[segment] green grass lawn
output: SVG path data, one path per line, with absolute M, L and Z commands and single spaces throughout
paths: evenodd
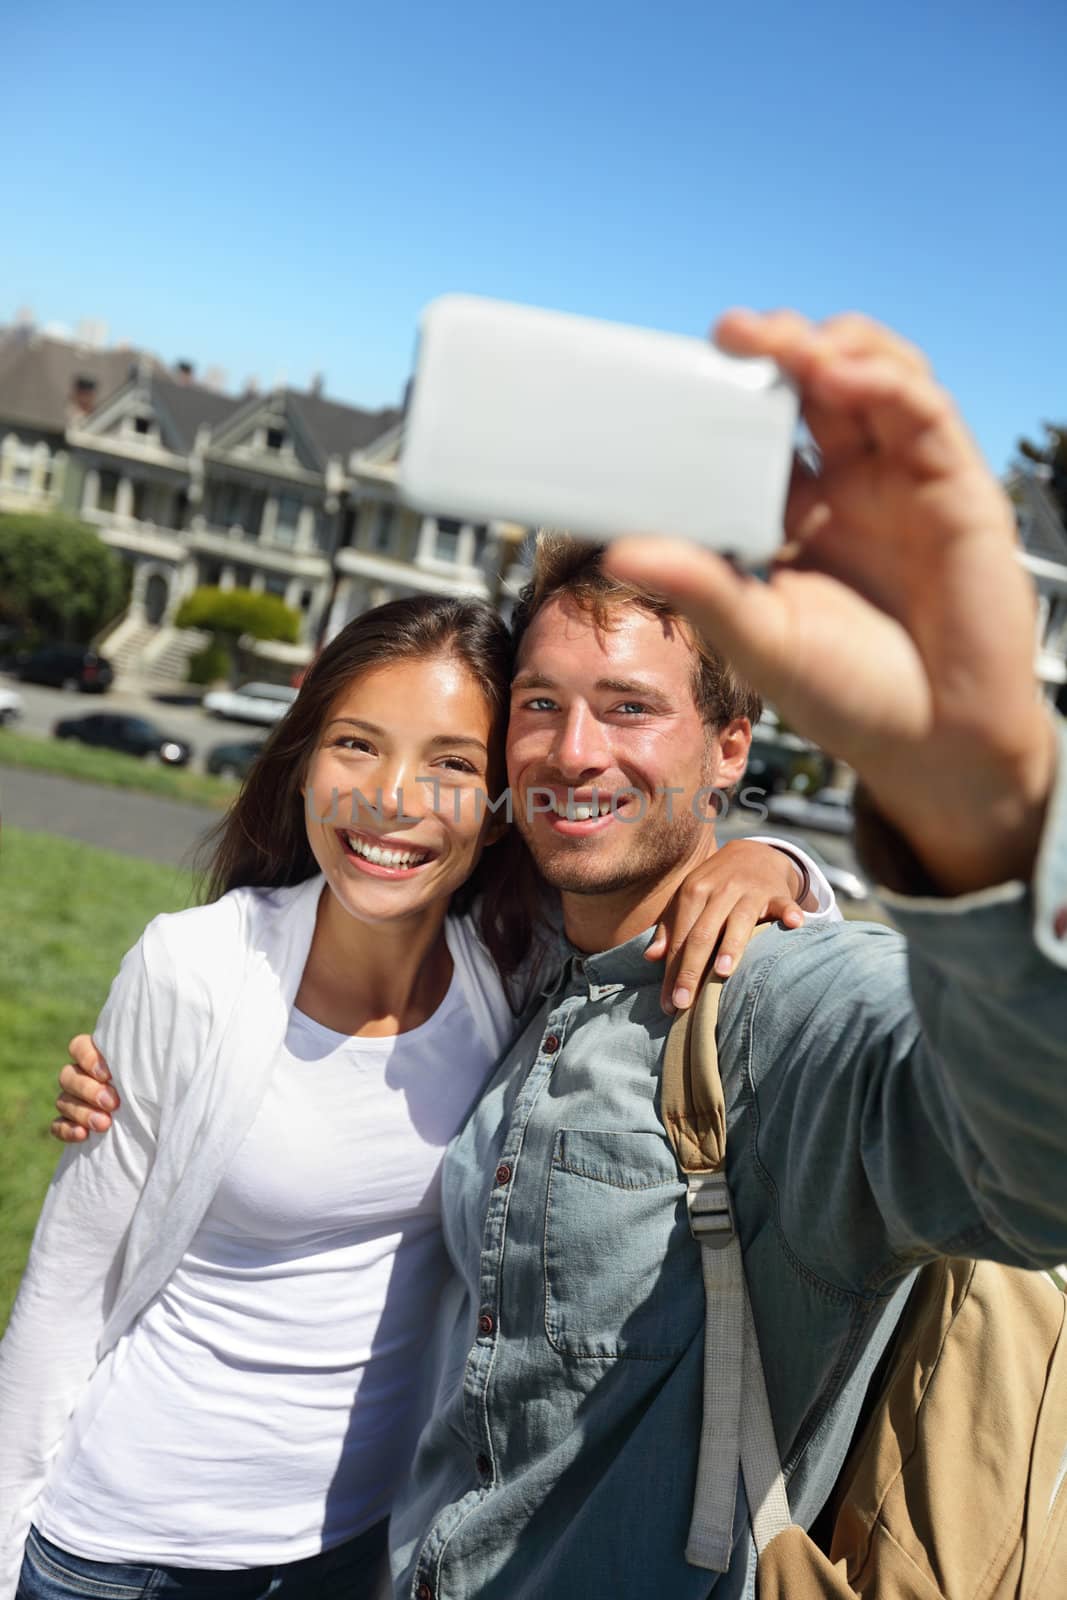
M 97 749 L 71 741 L 39 737 L 0 729 L 0 765 L 45 771 L 107 786 L 136 790 L 222 809 L 227 808 L 237 790 L 231 781 L 181 768 L 168 767 L 105 749 Z
M 0 839 L 0 903 L 3 932 L 0 953 L 0 1329 L 5 1325 L 44 1192 L 61 1148 L 48 1134 L 56 1091 L 55 1079 L 73 1032 L 91 1030 L 123 955 L 155 913 L 179 909 L 191 902 L 192 884 L 188 873 L 59 838 L 4 827 Z

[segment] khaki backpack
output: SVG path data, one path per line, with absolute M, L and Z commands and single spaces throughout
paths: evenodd
M 791 1520 L 725 1175 L 725 1106 L 717 1058 L 716 1025 L 722 984 L 711 978 L 669 1032 L 663 1064 L 662 1116 L 687 1187 L 691 1229 L 700 1247 L 707 1305 L 701 1442 L 687 1561 L 720 1572 L 729 1566 L 738 1465 L 743 1475 L 758 1558 L 757 1593 L 764 1600 L 1067 1600 L 1067 1298 L 1047 1275 L 967 1260 L 942 1259 L 920 1270 L 889 1353 L 822 1522 L 832 1530 L 826 1551 Z

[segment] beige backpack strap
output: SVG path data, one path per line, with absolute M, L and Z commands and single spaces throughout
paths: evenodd
M 693 1007 L 678 1016 L 667 1038 L 662 1071 L 661 1115 L 685 1181 L 691 1232 L 700 1246 L 706 1305 L 702 1422 L 696 1488 L 685 1559 L 691 1564 L 723 1573 L 731 1559 L 738 1467 L 742 1468 L 758 1552 L 791 1522 L 727 1182 L 725 1104 L 718 1064 L 716 1030 L 722 983 L 712 977 L 704 984 Z

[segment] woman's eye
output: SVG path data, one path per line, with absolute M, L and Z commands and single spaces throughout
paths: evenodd
M 473 774 L 476 770 L 474 766 L 464 758 L 458 757 L 444 757 L 439 764 L 449 770 L 464 773 Z
M 332 742 L 335 748 L 357 751 L 365 753 L 373 753 L 373 748 L 367 740 L 354 736 L 342 736 Z

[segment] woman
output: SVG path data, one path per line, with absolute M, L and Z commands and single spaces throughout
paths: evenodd
M 99 1595 L 359 1596 L 374 1594 L 384 1571 L 386 1517 L 425 1412 L 419 1373 L 446 1264 L 438 1223 L 437 1164 L 511 1036 L 535 970 L 539 906 L 502 869 L 483 870 L 482 853 L 510 851 L 512 871 L 523 870 L 521 847 L 484 803 L 501 789 L 510 646 L 503 623 L 479 603 L 425 598 L 386 605 L 352 623 L 320 657 L 219 830 L 207 906 L 154 920 L 123 964 L 95 1033 L 122 1086 L 123 1108 L 108 1138 L 71 1154 L 50 1190 L 0 1359 L 0 1600 Z M 788 897 L 791 863 L 769 849 L 759 856 Z

